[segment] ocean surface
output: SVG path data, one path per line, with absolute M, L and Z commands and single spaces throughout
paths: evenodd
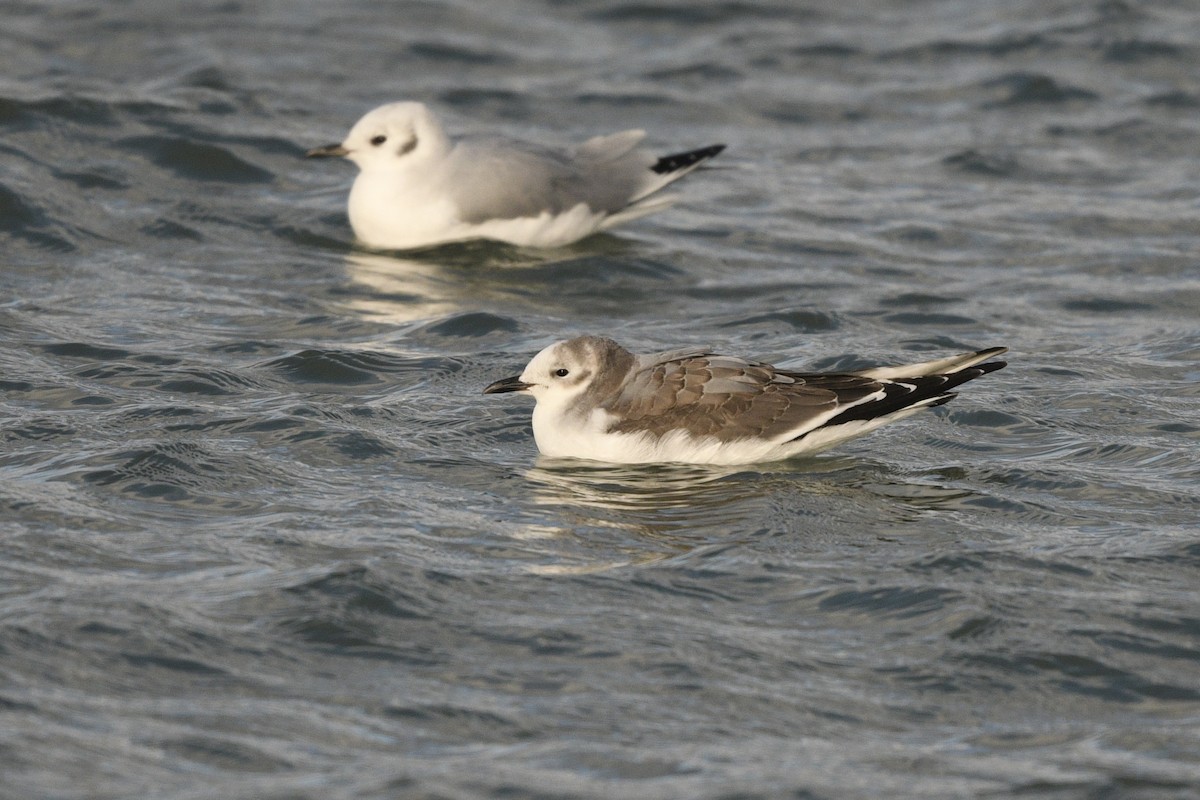
M 0 6 L 0 791 L 2 799 L 733 798 L 1200 798 L 1200 7 L 1195 2 L 890 0 L 275 2 L 15 2 Z M 965 386 L 957 400 L 811 459 L 734 469 L 627 467 L 537 457 L 527 398 L 480 394 L 553 340 L 604 332 L 639 353 L 699 344 L 796 368 L 852 369 L 1004 344 L 1011 366 Z M 365 110 L 398 98 L 429 102 L 456 132 L 493 131 L 563 143 L 634 127 L 662 154 L 722 141 L 728 152 L 683 182 L 674 209 L 558 251 L 469 243 L 406 254 L 356 247 L 344 211 L 352 164 L 303 159 L 305 149 L 339 140 Z

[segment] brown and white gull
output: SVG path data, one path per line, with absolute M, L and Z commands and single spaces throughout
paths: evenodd
M 731 465 L 778 460 L 823 450 L 924 409 L 948 402 L 960 384 L 1007 366 L 1003 360 L 988 360 L 1007 351 L 996 347 L 915 364 L 833 373 L 796 372 L 698 349 L 672 351 L 653 355 L 635 355 L 609 338 L 584 336 L 551 344 L 535 356 L 520 375 L 491 383 L 483 393 L 523 392 L 534 396 L 533 431 L 538 448 L 544 455 L 626 463 L 674 462 Z

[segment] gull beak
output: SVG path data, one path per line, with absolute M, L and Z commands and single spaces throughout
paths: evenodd
M 340 144 L 332 144 L 308 150 L 304 155 L 309 158 L 318 157 L 343 157 L 348 155 L 350 151 Z
M 494 382 L 483 389 L 483 394 L 503 393 L 523 391 L 531 387 L 533 384 L 526 383 L 521 381 L 519 376 L 515 376 Z

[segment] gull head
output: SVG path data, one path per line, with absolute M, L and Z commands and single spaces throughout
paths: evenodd
M 417 102 L 397 102 L 384 105 L 370 111 L 353 126 L 343 143 L 313 148 L 306 153 L 306 157 L 346 157 L 364 170 L 407 166 L 413 163 L 442 155 L 449 150 L 449 142 L 437 118 L 425 105 Z
M 636 357 L 612 340 L 597 336 L 583 336 L 557 342 L 545 348 L 535 356 L 520 375 L 498 381 L 486 387 L 483 393 L 527 392 L 542 404 L 564 410 L 574 407 L 585 395 L 592 394 L 598 398 L 619 388 L 635 363 Z

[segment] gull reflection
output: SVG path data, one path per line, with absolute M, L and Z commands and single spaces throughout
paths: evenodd
M 545 511 L 539 523 L 529 525 L 519 537 L 542 551 L 546 560 L 529 568 L 540 574 L 571 574 L 645 565 L 682 558 L 695 559 L 738 547 L 756 538 L 785 532 L 771 528 L 770 520 L 779 519 L 778 504 L 785 503 L 794 516 L 795 504 L 812 505 L 812 515 L 818 519 L 828 507 L 846 505 L 857 493 L 856 481 L 838 473 L 859 469 L 856 459 L 830 456 L 751 467 L 714 467 L 678 464 L 614 465 L 571 459 L 541 458 L 525 474 L 525 488 L 534 507 Z
M 1017 512 L 1038 523 L 1049 519 L 1039 508 L 961 487 L 962 479 L 953 469 L 909 471 L 868 456 L 824 456 L 739 468 L 665 464 L 649 465 L 614 465 L 580 460 L 543 458 L 498 489 L 506 508 L 498 527 L 494 519 L 484 525 L 490 547 L 501 547 L 520 571 L 543 575 L 576 575 L 659 566 L 721 570 L 742 559 L 758 560 L 781 548 L 803 559 L 806 553 L 851 552 L 879 541 L 912 540 L 927 548 L 929 530 L 974 530 L 988 511 Z
M 455 313 L 462 309 L 462 288 L 460 282 L 442 264 L 410 258 L 403 258 L 374 253 L 354 252 L 346 257 L 346 268 L 350 282 L 348 304 L 354 311 L 380 322 L 406 323 Z
M 543 505 L 564 505 L 595 509 L 658 512 L 675 509 L 700 509 L 722 504 L 735 489 L 737 482 L 722 481 L 740 471 L 734 467 L 714 467 L 679 464 L 626 465 L 539 456 L 535 466 L 524 475 L 532 485 L 534 502 Z
M 569 248 L 546 251 L 532 251 L 498 243 L 481 241 L 457 243 L 418 251 L 399 253 L 359 250 L 350 252 L 344 261 L 349 282 L 344 291 L 350 309 L 383 323 L 402 324 L 427 320 L 485 307 L 528 306 L 544 313 L 557 302 L 562 292 L 590 292 L 588 285 L 580 285 L 580 279 L 598 271 L 598 265 L 610 265 L 611 258 L 629 248 L 623 241 L 611 236 L 597 236 Z
M 575 574 L 712 556 L 766 537 L 793 536 L 797 547 L 815 539 L 857 542 L 906 533 L 932 512 L 977 510 L 997 505 L 991 498 L 965 489 L 935 472 L 904 473 L 889 465 L 864 457 L 826 455 L 750 467 L 711 467 L 676 464 L 624 465 L 542 457 L 524 475 L 523 493 L 529 498 L 533 518 L 517 534 L 538 562 L 527 568 L 539 574 Z
M 541 457 L 525 476 L 530 503 L 546 512 L 542 523 L 529 525 L 521 538 L 531 545 L 537 540 L 554 554 L 547 562 L 530 566 L 530 570 L 542 574 L 574 574 L 649 564 L 731 546 L 748 535 L 740 523 L 757 515 L 754 505 L 763 502 L 764 490 L 752 473 L 739 473 L 736 468 L 710 468 L 685 465 L 610 465 L 594 462 Z
M 836 490 L 827 480 L 831 473 L 855 467 L 857 462 L 850 458 L 824 456 L 751 466 L 717 466 L 667 463 L 645 464 L 618 464 L 539 456 L 535 466 L 525 473 L 534 503 L 541 505 L 567 506 L 582 509 L 640 512 L 657 520 L 699 518 L 707 525 L 713 521 L 713 515 L 732 504 L 764 496 L 782 481 L 791 484 L 801 481 L 814 495 Z

